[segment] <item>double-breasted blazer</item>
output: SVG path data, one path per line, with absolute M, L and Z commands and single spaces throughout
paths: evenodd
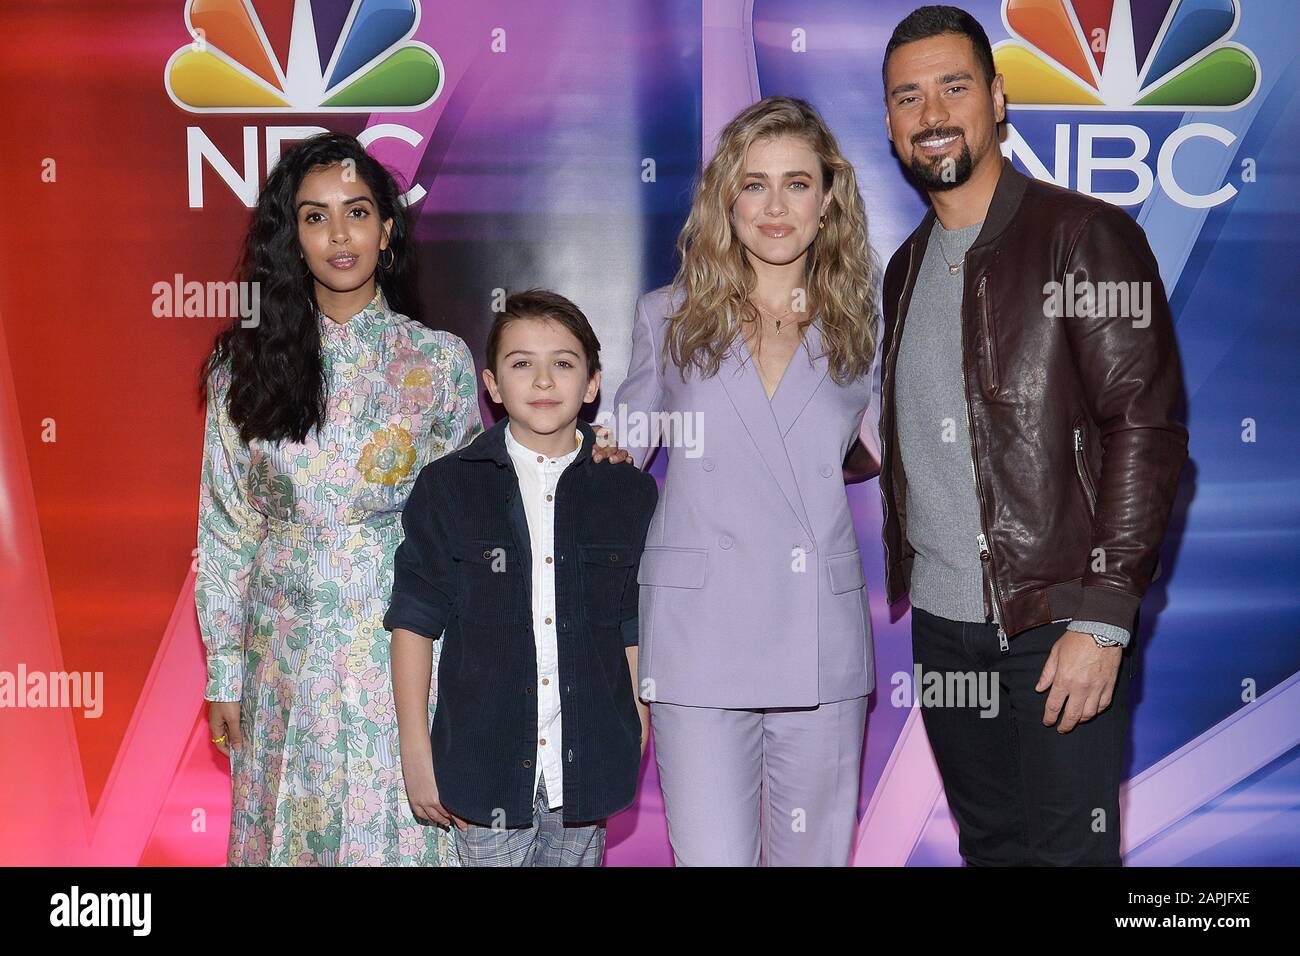
M 873 371 L 841 387 L 830 377 L 818 320 L 813 320 L 770 401 L 746 345 L 739 337 L 713 377 L 691 370 L 683 377 L 671 360 L 660 365 L 667 318 L 678 302 L 666 287 L 642 295 L 636 307 L 629 372 L 603 417 L 612 424 L 616 440 L 645 468 L 657 446 L 669 454 L 665 482 L 648 531 L 639 569 L 640 693 L 646 700 L 723 708 L 807 706 L 864 696 L 875 687 L 870 617 L 859 550 L 843 478 L 842 462 L 858 434 L 874 451 Z M 690 419 L 694 432 L 665 425 Z

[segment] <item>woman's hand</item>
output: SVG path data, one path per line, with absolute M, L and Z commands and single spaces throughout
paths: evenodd
M 209 701 L 208 718 L 212 741 L 223 755 L 230 757 L 232 747 L 237 750 L 243 747 L 240 727 L 240 701 Z
M 592 459 L 594 463 L 606 460 L 611 463 L 632 462 L 632 457 L 630 453 L 615 444 L 611 441 L 609 428 L 597 426 L 593 429 L 596 436 L 596 441 L 592 451 Z
M 428 820 L 443 826 L 455 825 L 463 831 L 468 827 L 466 823 L 453 815 L 441 803 L 433 766 L 430 760 L 403 760 L 403 773 L 407 796 L 415 816 L 420 819 Z

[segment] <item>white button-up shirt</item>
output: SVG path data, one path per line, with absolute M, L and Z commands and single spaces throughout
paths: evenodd
M 532 615 L 537 667 L 537 753 L 533 793 L 537 788 L 538 780 L 544 773 L 549 809 L 555 809 L 563 804 L 562 726 L 557 644 L 554 561 L 554 528 L 555 492 L 559 477 L 576 456 L 582 445 L 582 433 L 575 429 L 576 447 L 563 457 L 552 458 L 525 447 L 512 435 L 512 423 L 508 423 L 505 432 L 505 442 L 517 476 L 529 531 L 532 569 Z

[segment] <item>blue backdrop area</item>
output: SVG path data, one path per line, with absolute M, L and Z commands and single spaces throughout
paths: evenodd
M 1162 557 L 1166 572 L 1144 605 L 1128 774 L 1146 784 L 1145 800 L 1178 804 L 1169 823 L 1127 854 L 1130 864 L 1292 864 L 1300 859 L 1300 708 L 1295 692 L 1300 662 L 1297 573 L 1300 538 L 1300 424 L 1297 399 L 1300 192 L 1295 189 L 1299 138 L 1296 45 L 1300 6 L 1287 0 L 1242 0 L 1241 4 L 1159 0 L 1114 3 L 1113 39 L 1140 17 L 1170 17 L 1161 39 L 1182 41 L 1186 61 L 1229 41 L 1249 49 L 1258 65 L 1259 87 L 1246 102 L 1228 108 L 1133 110 L 1127 101 L 1094 109 L 1011 104 L 1006 145 L 1018 167 L 1039 175 L 1061 172 L 1061 184 L 1078 189 L 1080 170 L 1099 160 L 1133 156 L 1135 142 L 1148 144 L 1144 160 L 1093 174 L 1089 191 L 1122 204 L 1146 229 L 1173 304 L 1185 376 L 1191 455 Z M 755 0 L 751 25 L 760 93 L 804 96 L 820 109 L 858 169 L 879 252 L 887 259 L 924 213 L 924 198 L 908 187 L 884 134 L 880 62 L 892 26 L 916 5 L 910 0 Z M 879 785 L 904 716 L 878 691 L 871 715 L 863 804 Z M 879 680 L 911 666 L 905 619 L 892 625 L 876 614 Z M 875 486 L 853 491 L 870 586 L 880 590 L 883 572 L 871 540 L 879 521 Z M 1016 37 L 1004 1 L 970 0 L 962 5 L 981 20 L 995 45 Z M 1235 30 L 1172 36 L 1188 15 L 1230 17 L 1239 11 Z M 922 839 L 911 862 L 952 862 L 950 843 L 930 856 Z M 1183 194 L 1211 194 L 1226 184 L 1236 193 L 1200 209 Z M 1167 147 L 1171 163 L 1162 171 L 1158 158 Z

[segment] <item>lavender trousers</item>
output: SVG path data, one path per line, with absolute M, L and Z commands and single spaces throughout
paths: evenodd
M 868 698 L 864 696 L 810 707 L 750 709 L 726 709 L 653 702 L 650 708 L 656 755 L 675 863 L 680 866 L 847 866 L 856 829 L 861 760 Z

